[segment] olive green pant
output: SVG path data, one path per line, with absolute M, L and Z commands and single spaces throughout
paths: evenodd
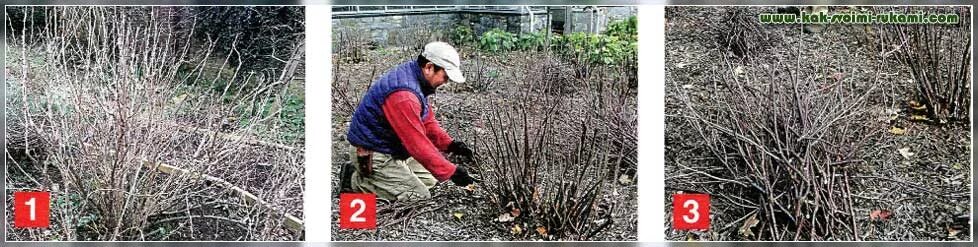
M 437 179 L 417 161 L 413 158 L 409 158 L 401 160 L 395 159 L 390 155 L 376 152 L 372 152 L 372 161 L 373 173 L 368 176 L 362 176 L 356 168 L 351 178 L 351 186 L 354 191 L 369 193 L 374 193 L 379 198 L 394 201 L 414 201 L 432 198 L 429 189 L 437 183 Z M 351 161 L 355 167 L 357 163 L 356 147 L 352 147 L 350 154 Z

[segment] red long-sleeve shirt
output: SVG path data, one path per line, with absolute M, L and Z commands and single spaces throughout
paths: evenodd
M 434 115 L 434 111 L 430 110 L 428 115 L 423 120 L 418 117 L 422 110 L 420 101 L 414 93 L 404 90 L 389 94 L 386 98 L 382 108 L 386 118 L 401 141 L 409 154 L 440 181 L 448 180 L 455 171 L 456 167 L 442 155 L 440 151 L 445 151 L 453 140 L 440 126 Z

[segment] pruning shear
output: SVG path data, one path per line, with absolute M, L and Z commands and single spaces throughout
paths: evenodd
M 358 166 L 357 167 L 359 173 L 363 176 L 369 176 L 373 174 L 372 165 L 372 151 L 361 147 L 357 147 L 356 153 Z

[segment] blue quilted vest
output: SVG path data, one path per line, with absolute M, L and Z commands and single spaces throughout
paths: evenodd
M 384 103 L 387 96 L 399 90 L 406 90 L 416 94 L 421 104 L 421 111 L 419 118 L 424 119 L 430 111 L 426 95 L 422 89 L 420 83 L 428 83 L 424 78 L 416 61 L 413 60 L 402 64 L 389 71 L 371 85 L 353 114 L 347 137 L 350 144 L 378 152 L 399 156 L 408 156 L 407 151 L 387 120 L 382 109 Z

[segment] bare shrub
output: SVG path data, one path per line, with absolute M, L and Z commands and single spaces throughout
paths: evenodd
M 363 88 L 358 91 L 355 83 L 352 83 L 350 78 L 341 78 L 338 73 L 334 73 L 332 89 L 334 95 L 333 100 L 333 109 L 334 115 L 341 116 L 351 116 L 359 103 L 359 98 L 355 97 L 368 89 L 369 88 Z M 334 71 L 338 71 L 343 64 L 337 61 L 333 63 Z M 375 68 L 373 73 L 377 73 Z
M 746 229 L 739 231 L 720 230 L 724 239 L 815 240 L 857 240 L 861 238 L 857 228 L 849 186 L 854 164 L 862 161 L 862 146 L 869 137 L 880 132 L 862 122 L 869 118 L 866 98 L 873 89 L 863 92 L 854 80 L 816 79 L 818 72 L 803 71 L 800 61 L 776 62 L 771 65 L 747 64 L 756 68 L 756 73 L 735 74 L 734 65 L 728 64 L 716 77 L 705 79 L 700 85 L 714 85 L 704 93 L 695 94 L 673 84 L 686 111 L 683 118 L 695 129 L 702 147 L 713 158 L 706 162 L 692 161 L 692 165 L 677 164 L 682 173 L 695 174 L 684 181 L 682 190 L 706 192 L 733 207 L 728 212 L 741 219 L 730 223 L 727 229 Z
M 958 121 L 969 122 L 971 73 L 971 34 L 968 29 L 969 22 L 962 25 L 894 25 L 889 27 L 891 43 L 901 47 L 896 51 L 899 60 L 910 69 L 911 74 L 916 85 L 916 98 L 925 106 L 928 117 L 936 123 L 946 123 L 950 121 Z
M 406 31 L 399 32 L 400 35 L 399 40 L 400 41 L 399 46 L 412 51 L 419 51 L 423 50 L 424 46 L 430 42 L 447 40 L 443 36 L 441 31 L 437 30 L 429 25 L 419 23 L 417 26 Z
M 466 85 L 471 87 L 475 92 L 484 92 L 490 90 L 495 87 L 501 72 L 497 69 L 493 68 L 493 64 L 491 60 L 475 51 L 477 53 L 473 57 L 466 62 L 465 70 L 465 75 L 467 75 Z
M 343 30 L 337 30 L 337 31 L 333 39 L 333 48 L 340 59 L 342 59 L 350 63 L 358 63 L 362 62 L 366 59 L 367 53 L 371 48 L 372 41 L 369 32 L 364 32 L 356 30 L 345 29 Z
M 393 30 L 386 33 L 386 42 L 383 44 L 386 49 L 392 49 L 406 51 L 421 51 L 426 44 L 436 41 L 448 41 L 447 37 L 443 34 L 447 33 L 432 27 L 430 23 L 414 22 L 405 27 L 397 30 Z
M 732 52 L 737 56 L 742 57 L 754 55 L 770 46 L 773 41 L 773 37 L 769 35 L 764 26 L 760 24 L 757 13 L 752 11 L 748 8 L 731 8 L 724 14 L 724 18 L 716 24 L 720 26 L 714 29 L 719 31 L 717 34 L 717 40 L 721 47 Z
M 200 45 L 192 37 L 197 23 L 191 18 L 176 22 L 172 15 L 186 9 L 179 7 L 43 7 L 50 24 L 44 27 L 44 40 L 32 46 L 27 35 L 18 35 L 21 50 L 17 78 L 24 88 L 21 123 L 34 134 L 24 138 L 35 140 L 43 146 L 38 155 L 27 155 L 23 164 L 45 172 L 20 172 L 11 175 L 31 178 L 28 187 L 53 192 L 51 235 L 36 234 L 35 230 L 7 229 L 12 240 L 165 240 L 170 239 L 261 240 L 302 238 L 301 207 L 303 176 L 302 139 L 279 138 L 279 134 L 295 130 L 283 127 L 289 88 L 295 87 L 294 77 L 303 60 L 301 41 L 288 46 L 289 53 L 277 76 L 255 76 L 241 72 L 242 56 L 231 41 L 227 54 L 218 55 L 216 40 Z M 261 114 L 242 115 L 238 113 L 256 107 Z M 32 67 L 34 59 L 44 61 L 39 67 Z
M 244 6 L 233 8 L 213 6 L 207 7 L 173 9 L 177 11 L 185 11 L 188 15 L 175 15 L 174 21 L 189 16 L 198 20 L 194 39 L 212 39 L 217 43 L 215 49 L 224 53 L 234 52 L 240 54 L 243 68 L 250 70 L 270 69 L 275 70 L 281 68 L 280 63 L 285 61 L 294 51 L 293 44 L 297 38 L 302 37 L 304 32 L 304 9 L 290 6 Z M 232 65 L 237 65 L 238 61 L 232 61 Z
M 633 59 L 629 62 L 622 63 L 629 65 L 609 67 L 602 77 L 609 78 L 604 80 L 596 79 L 592 80 L 600 83 L 600 88 L 591 94 L 594 102 L 598 107 L 590 108 L 590 114 L 594 114 L 598 119 L 598 126 L 603 126 L 614 138 L 609 139 L 615 150 L 620 152 L 613 155 L 618 166 L 614 179 L 620 179 L 620 176 L 625 175 L 634 178 L 637 171 L 637 128 L 638 124 L 637 105 L 637 67 L 633 67 L 638 62 Z
M 581 240 L 591 239 L 612 224 L 612 214 L 618 204 L 604 199 L 614 188 L 615 164 L 622 159 L 623 147 L 614 145 L 610 140 L 617 138 L 594 113 L 599 106 L 592 95 L 582 102 L 574 102 L 561 93 L 547 72 L 540 70 L 527 70 L 524 81 L 531 82 L 524 86 L 516 98 L 490 106 L 484 121 L 487 133 L 479 143 L 483 157 L 479 157 L 480 170 L 486 179 L 485 185 L 490 192 L 490 198 L 502 212 L 498 221 L 507 222 L 509 217 L 515 217 L 513 224 L 534 234 L 545 232 L 547 238 Z M 576 111 L 572 105 L 579 105 L 587 110 Z M 535 68 L 537 64 L 529 64 L 529 68 Z

